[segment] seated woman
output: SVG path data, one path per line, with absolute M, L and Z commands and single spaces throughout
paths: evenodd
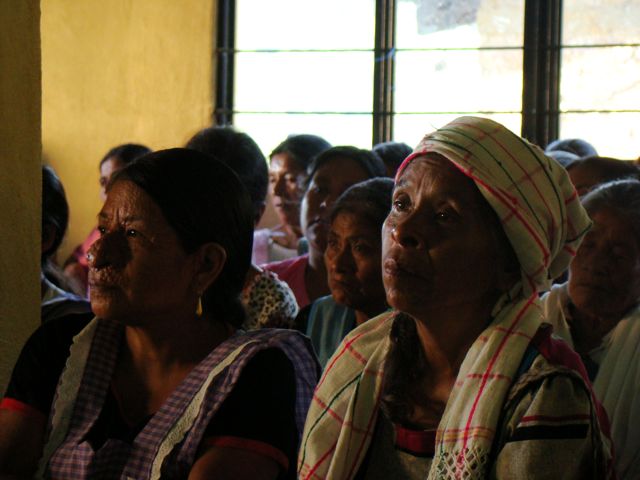
M 543 299 L 546 316 L 554 326 L 554 332 L 567 341 L 581 356 L 589 372 L 596 396 L 601 400 L 611 420 L 611 432 L 616 452 L 615 461 L 619 479 L 640 479 L 640 434 L 637 429 L 640 419 L 640 182 L 636 180 L 621 180 L 604 184 L 583 197 L 582 203 L 593 220 L 594 226 L 586 236 L 571 265 L 568 283 L 553 288 Z
M 563 270 L 590 223 L 563 168 L 539 150 L 492 120 L 463 116 L 424 138 L 399 169 L 394 190 L 392 209 L 383 226 L 383 280 L 392 311 L 370 320 L 349 333 L 328 364 L 314 396 L 305 427 L 299 461 L 299 479 L 391 478 L 395 479 L 452 478 L 607 478 L 610 456 L 598 408 L 579 358 L 563 343 L 550 339 L 551 328 L 544 323 L 537 293 L 548 286 L 554 272 Z
M 381 254 L 381 230 L 383 222 L 390 210 L 393 180 L 385 178 L 376 178 L 353 185 L 338 198 L 331 213 L 325 260 L 331 295 L 319 298 L 307 307 L 306 332 L 311 340 L 320 362 L 324 366 L 346 334 L 354 328 L 387 309 L 385 290 L 382 281 Z M 306 311 L 302 311 L 295 323 L 299 325 L 306 323 L 300 318 Z
M 257 230 L 254 239 L 254 263 L 261 264 L 278 261 L 297 256 L 298 252 L 298 243 L 303 234 L 300 223 L 300 206 L 307 181 L 307 170 L 312 161 L 322 152 L 331 148 L 331 144 L 321 137 L 309 134 L 296 134 L 289 136 L 271 152 L 269 166 L 269 194 L 280 223 L 273 228 Z
M 151 151 L 148 147 L 137 144 L 123 144 L 115 147 L 108 151 L 99 164 L 100 179 L 99 179 L 101 200 L 104 202 L 106 195 L 106 187 L 112 175 L 141 156 Z M 86 295 L 88 291 L 88 274 L 89 268 L 86 256 L 88 251 L 91 246 L 99 236 L 98 228 L 94 228 L 83 242 L 83 243 L 77 246 L 69 258 L 65 261 L 64 268 L 65 273 L 81 295 Z
M 301 219 L 302 231 L 308 242 L 308 253 L 301 256 L 264 265 L 264 268 L 277 274 L 280 279 L 288 283 L 295 295 L 299 308 L 303 308 L 319 297 L 329 294 L 326 269 L 324 263 L 324 255 L 329 224 L 329 216 L 333 203 L 349 186 L 370 178 L 384 176 L 385 168 L 381 159 L 370 151 L 350 146 L 341 146 L 329 149 L 318 156 L 311 165 L 309 171 L 309 182 L 304 195 L 301 208 Z
M 0 410 L 0 473 L 26 477 L 35 474 L 48 478 L 225 478 L 260 479 L 295 478 L 294 460 L 300 432 L 316 378 L 317 365 L 308 341 L 296 331 L 264 329 L 246 333 L 237 330 L 245 318 L 239 295 L 250 263 L 253 223 L 251 203 L 244 187 L 229 168 L 204 154 L 186 149 L 172 149 L 151 153 L 123 169 L 110 182 L 107 199 L 98 217 L 100 236 L 89 251 L 91 304 L 96 317 L 88 325 L 58 321 L 46 323 L 33 335 L 21 353 Z
M 54 256 L 64 237 L 68 223 L 69 210 L 65 192 L 62 184 L 52 168 L 48 166 L 42 166 L 42 201 L 41 254 L 41 319 L 43 323 L 54 319 L 73 314 L 84 314 L 90 312 L 90 306 L 87 300 L 71 292 L 72 288 L 68 285 L 66 277 L 54 261 Z
M 201 130 L 190 139 L 186 147 L 211 155 L 232 169 L 237 175 L 249 193 L 253 205 L 254 226 L 258 224 L 264 212 L 267 189 L 267 170 L 266 159 L 253 139 L 245 133 L 239 132 L 230 127 L 212 127 Z M 292 328 L 299 309 L 294 294 L 286 283 L 279 280 L 275 274 L 259 267 L 255 264 L 253 255 L 252 260 L 242 292 L 242 300 L 248 313 L 242 327 L 246 330 L 269 327 Z M 254 231 L 254 245 L 257 239 Z

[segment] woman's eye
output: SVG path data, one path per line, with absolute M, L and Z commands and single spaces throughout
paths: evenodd
M 98 226 L 97 229 L 101 236 L 105 234 L 106 232 L 106 228 L 102 226 Z
M 407 202 L 403 199 L 397 199 L 393 201 L 393 209 L 400 212 L 405 211 L 408 207 L 408 202 Z
M 135 237 L 139 234 L 138 233 L 136 230 L 132 229 L 127 229 L 126 232 L 126 236 L 129 237 Z
M 446 209 L 447 210 L 442 210 L 438 211 L 435 213 L 435 217 L 437 221 L 443 223 L 450 222 L 454 220 L 456 215 L 453 211 Z
M 356 243 L 358 244 L 354 244 L 353 249 L 355 252 L 360 253 L 365 253 L 369 251 L 369 247 L 367 244 L 361 243 Z

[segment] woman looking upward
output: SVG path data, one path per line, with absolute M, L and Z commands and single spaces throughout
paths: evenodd
M 527 478 L 608 478 L 611 458 L 607 438 L 600 429 L 607 423 L 596 414 L 602 410 L 592 394 L 581 360 L 562 342 L 554 341 L 542 315 L 538 292 L 547 288 L 554 275 L 565 270 L 590 222 L 564 169 L 535 147 L 492 120 L 464 116 L 426 136 L 398 170 L 390 213 L 383 226 L 383 280 L 392 311 L 371 319 L 348 334 L 329 361 L 318 386 L 307 418 L 298 467 L 300 478 L 354 479 Z

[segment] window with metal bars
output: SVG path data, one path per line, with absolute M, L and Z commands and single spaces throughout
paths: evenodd
M 232 124 L 250 133 L 266 151 L 291 133 L 316 133 L 336 144 L 353 144 L 364 147 L 386 140 L 399 140 L 414 145 L 423 134 L 462 114 L 490 116 L 542 146 L 559 137 L 581 137 L 593 142 L 603 155 L 636 158 L 640 153 L 637 126 L 640 122 L 640 39 L 635 26 L 640 18 L 640 6 L 636 0 L 322 0 L 218 0 L 216 108 L 215 123 Z

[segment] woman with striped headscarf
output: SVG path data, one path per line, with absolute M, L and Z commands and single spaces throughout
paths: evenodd
M 550 280 L 566 269 L 590 223 L 564 170 L 538 149 L 492 120 L 465 116 L 426 136 L 398 170 L 391 211 L 383 228 L 383 276 L 388 302 L 395 310 L 371 320 L 349 334 L 329 361 L 315 393 L 307 419 L 297 467 L 300 479 L 453 478 L 606 478 L 612 475 L 606 415 L 595 399 L 579 359 L 566 345 L 550 338 L 551 330 L 544 321 L 537 293 L 548 288 Z

